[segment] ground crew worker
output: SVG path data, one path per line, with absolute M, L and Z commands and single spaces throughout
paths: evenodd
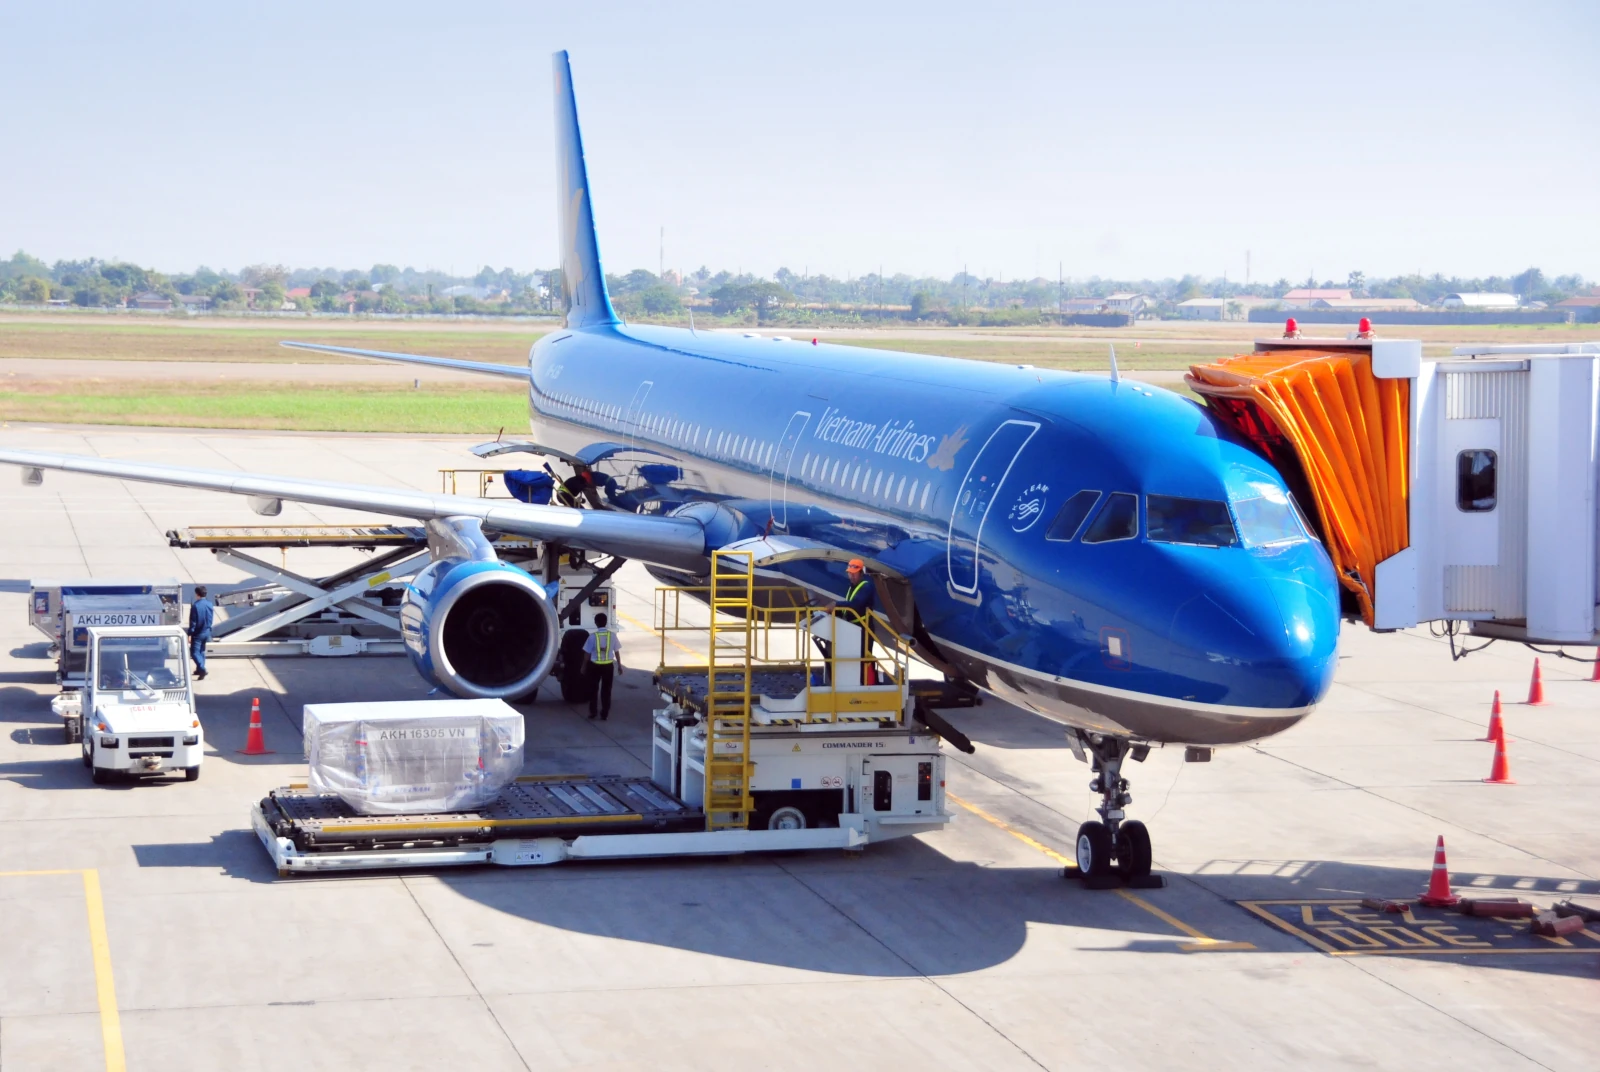
M 870 658 L 872 645 L 871 622 L 871 612 L 875 604 L 875 584 L 865 572 L 863 559 L 856 558 L 849 561 L 847 568 L 847 595 L 843 603 L 830 602 L 825 605 L 828 610 L 838 613 L 846 621 L 859 626 L 863 632 L 861 653 L 864 659 Z M 824 652 L 826 658 L 832 659 L 830 644 Z M 863 662 L 863 670 L 870 664 Z
M 187 633 L 190 639 L 191 656 L 195 665 L 195 678 L 202 681 L 207 675 L 205 646 L 211 638 L 215 612 L 214 604 L 208 597 L 207 587 L 198 584 L 195 589 L 196 598 L 191 608 L 187 626 Z
M 847 567 L 847 582 L 849 586 L 844 603 L 836 605 L 835 609 L 844 609 L 865 632 L 869 627 L 869 613 L 875 605 L 875 584 L 865 572 L 863 559 L 851 559 Z M 870 631 L 866 639 L 870 645 Z
M 620 650 L 615 633 L 608 629 L 608 616 L 600 612 L 595 617 L 596 630 L 586 639 L 583 650 L 588 658 L 589 696 L 589 719 L 607 720 L 609 716 L 614 672 L 620 668 Z
M 596 487 L 596 482 L 591 472 L 583 469 L 560 483 L 556 491 L 557 502 L 562 505 L 577 508 L 590 489 Z

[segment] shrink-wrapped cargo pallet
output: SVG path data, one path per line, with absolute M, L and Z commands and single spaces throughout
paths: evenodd
M 305 748 L 310 770 L 309 786 L 316 791 L 335 793 L 360 814 L 420 814 L 477 809 L 490 803 L 522 772 L 524 731 L 523 716 L 501 700 L 453 699 L 449 700 L 305 705 L 303 719 Z

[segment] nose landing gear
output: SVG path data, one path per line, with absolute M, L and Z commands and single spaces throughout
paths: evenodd
M 1101 820 L 1084 822 L 1078 830 L 1075 851 L 1078 875 L 1091 888 L 1108 888 L 1123 884 L 1135 888 L 1158 888 L 1166 885 L 1163 877 L 1151 875 L 1152 851 L 1148 830 L 1143 822 L 1126 819 L 1124 809 L 1132 800 L 1127 779 L 1121 776 L 1122 761 L 1130 756 L 1137 762 L 1145 760 L 1150 746 L 1121 738 L 1070 731 L 1074 752 L 1091 762 L 1094 774 L 1089 787 L 1103 798 L 1096 810 Z

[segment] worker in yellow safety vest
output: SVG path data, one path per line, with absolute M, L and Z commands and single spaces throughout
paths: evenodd
M 583 650 L 588 660 L 589 702 L 589 719 L 608 720 L 611 702 L 613 678 L 615 671 L 620 669 L 620 649 L 615 633 L 608 629 L 608 617 L 603 612 L 595 616 L 596 629 L 586 639 Z
M 847 594 L 843 602 L 825 604 L 826 609 L 834 612 L 846 621 L 859 626 L 863 631 L 861 655 L 870 660 L 872 650 L 871 613 L 875 603 L 875 584 L 865 572 L 863 559 L 856 558 L 850 560 L 847 567 Z M 870 663 L 862 663 L 863 674 L 876 678 Z M 824 650 L 825 658 L 832 658 L 831 645 L 825 645 Z

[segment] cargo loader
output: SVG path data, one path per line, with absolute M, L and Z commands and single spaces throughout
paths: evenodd
M 775 850 L 860 849 L 871 843 L 940 829 L 948 823 L 941 738 L 916 720 L 903 650 L 874 618 L 863 624 L 795 601 L 793 590 L 760 586 L 750 552 L 716 552 L 709 586 L 658 588 L 653 626 L 661 641 L 654 683 L 662 699 L 652 718 L 651 774 L 519 776 L 490 801 L 471 808 L 415 814 L 362 814 L 350 796 L 305 785 L 276 789 L 252 807 L 252 825 L 281 874 L 369 869 L 405 869 L 477 864 L 540 865 L 568 860 L 713 855 Z M 438 701 L 361 705 L 388 708 L 382 718 L 420 717 Z M 528 716 L 528 733 L 538 739 L 538 710 Z M 668 648 L 695 655 L 668 662 Z M 512 710 L 499 701 L 473 702 Z

